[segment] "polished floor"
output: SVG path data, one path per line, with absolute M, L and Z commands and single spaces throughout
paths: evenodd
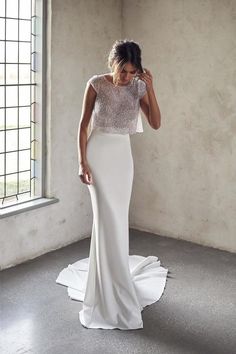
M 0 352 L 4 354 L 24 354 L 28 353 L 41 354 L 120 354 L 124 353 L 133 354 L 235 354 L 236 342 L 236 255 L 231 253 L 197 245 L 192 243 L 154 235 L 130 229 L 130 254 L 157 255 L 160 259 L 163 266 L 169 268 L 169 273 L 164 293 L 159 301 L 145 308 L 142 313 L 144 325 L 144 329 L 124 331 L 119 330 L 87 329 L 82 326 L 78 319 L 78 313 L 81 307 L 79 302 L 71 300 L 67 294 L 67 288 L 55 283 L 55 279 L 62 268 L 79 259 L 87 257 L 89 252 L 90 238 L 82 240 L 59 250 L 54 251 L 22 264 L 0 272 L 0 284 L 1 288 L 0 299 L 0 323 L 1 327 L 0 340 Z

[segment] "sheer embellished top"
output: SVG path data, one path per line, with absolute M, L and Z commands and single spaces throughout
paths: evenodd
M 87 85 L 92 85 L 97 94 L 91 118 L 91 130 L 96 129 L 106 132 L 124 134 L 133 134 L 137 132 L 143 132 L 143 128 L 140 111 L 140 104 L 139 99 L 145 95 L 146 91 L 146 83 L 140 79 L 134 79 L 129 82 L 129 84 L 122 86 L 116 86 L 105 77 L 105 74 L 98 74 L 93 76 L 87 81 Z

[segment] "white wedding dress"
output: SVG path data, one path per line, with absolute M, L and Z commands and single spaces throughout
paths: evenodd
M 87 141 L 86 155 L 93 177 L 93 184 L 87 185 L 90 193 L 93 213 L 93 222 L 89 257 L 75 262 L 62 269 L 57 278 L 56 282 L 67 287 L 69 298 L 83 302 L 83 306 L 79 314 L 79 318 L 82 325 L 88 328 L 119 329 L 125 330 L 143 328 L 143 322 L 141 312 L 144 307 L 153 303 L 160 299 L 165 287 L 168 270 L 160 265 L 160 261 L 156 255 L 151 255 L 147 257 L 139 255 L 129 255 L 129 208 L 133 182 L 134 170 L 133 160 L 129 134 L 111 133 L 97 129 L 93 129 Z

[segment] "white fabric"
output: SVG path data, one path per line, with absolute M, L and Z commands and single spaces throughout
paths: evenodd
M 133 79 L 128 85 L 120 86 L 116 86 L 105 78 L 105 74 L 95 74 L 87 82 L 87 86 L 91 83 L 97 94 L 91 119 L 91 128 L 99 130 L 104 132 L 124 134 L 134 134 L 138 132 L 143 132 L 143 126 L 141 116 L 140 99 L 144 96 L 147 91 L 146 84 L 142 79 Z
M 134 167 L 129 135 L 105 133 L 94 129 L 88 138 L 87 147 L 87 159 L 93 176 L 93 184 L 87 185 L 90 193 L 93 212 L 93 223 L 89 257 L 74 262 L 63 269 L 57 277 L 56 282 L 68 287 L 68 294 L 71 299 L 83 302 L 83 307 L 78 316 L 82 325 L 88 328 L 99 328 L 110 329 L 117 328 L 126 330 L 131 329 L 143 328 L 141 312 L 145 306 L 151 304 L 160 299 L 165 287 L 168 269 L 162 267 L 156 255 L 147 256 L 135 255 L 129 255 L 129 206 L 133 181 Z

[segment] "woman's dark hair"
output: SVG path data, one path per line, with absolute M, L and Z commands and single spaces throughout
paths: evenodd
M 117 77 L 118 71 L 121 71 L 124 65 L 128 62 L 129 62 L 134 66 L 135 66 L 138 71 L 139 72 L 143 72 L 143 70 L 141 62 L 141 50 L 138 43 L 132 40 L 125 39 L 123 40 L 116 40 L 113 45 L 111 50 L 108 56 L 108 68 L 115 73 L 114 75 L 115 81 L 114 79 L 115 83 L 117 81 Z

